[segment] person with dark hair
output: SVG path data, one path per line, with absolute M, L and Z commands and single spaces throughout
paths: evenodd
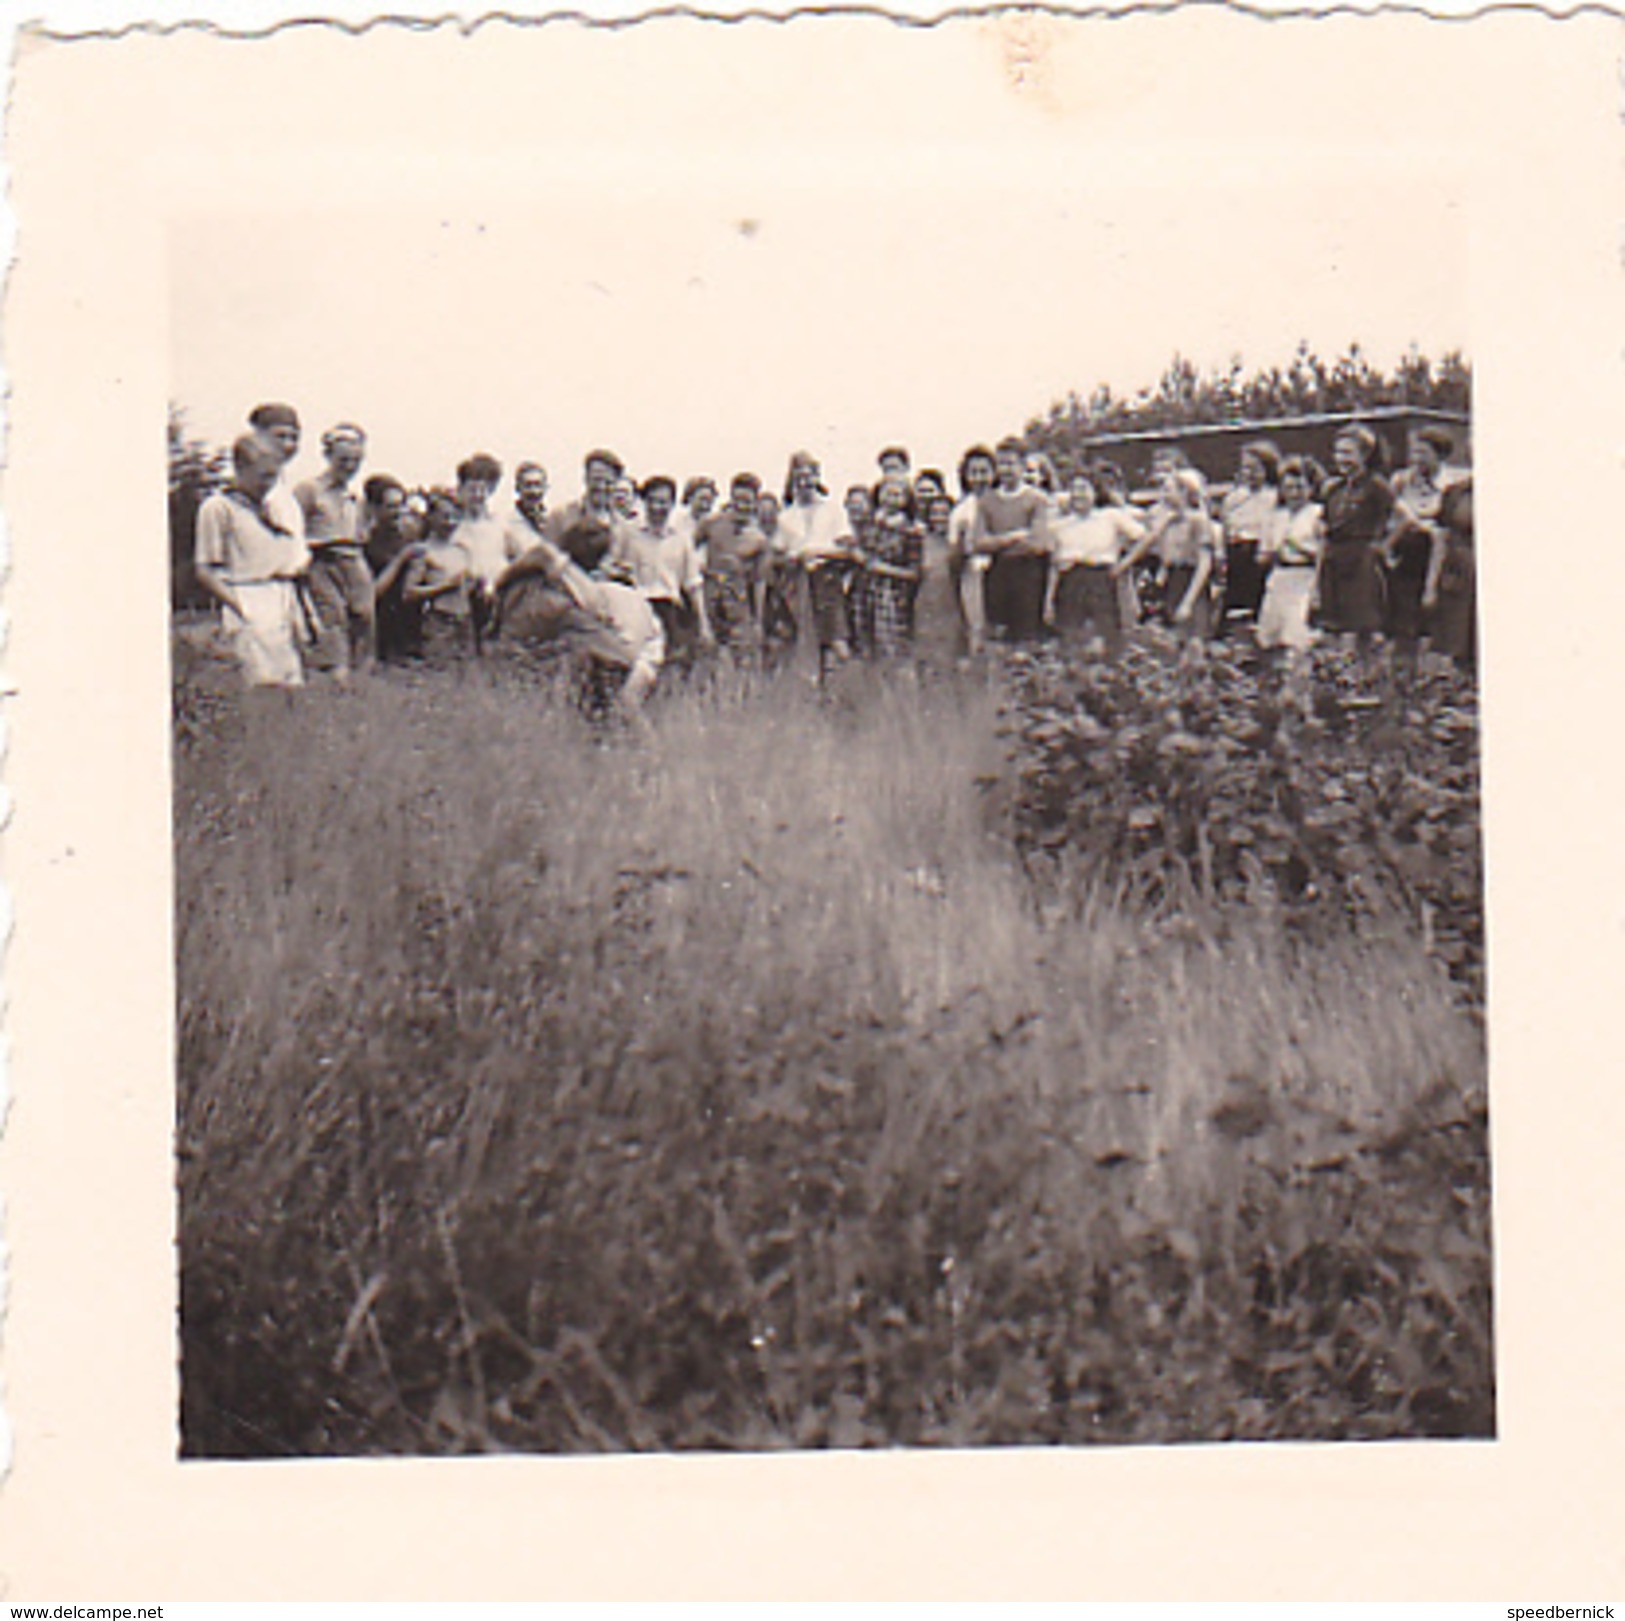
M 934 468 L 924 468 L 915 476 L 912 489 L 915 512 L 922 520 L 928 511 L 930 503 L 936 496 L 947 492 L 947 484 L 942 472 Z
M 447 667 L 458 665 L 476 649 L 471 596 L 472 570 L 469 552 L 460 539 L 466 511 L 461 493 L 436 488 L 429 496 L 428 532 L 422 543 L 414 548 L 401 576 L 402 603 L 418 614 L 417 630 L 420 656 L 431 665 Z
M 1064 496 L 1060 476 L 1053 460 L 1046 452 L 1039 450 L 1030 450 L 1025 453 L 1023 463 L 1023 477 L 1026 484 L 1041 491 L 1049 502 L 1051 513 L 1058 511 Z
M 304 541 L 304 513 L 287 478 L 287 471 L 301 445 L 301 424 L 296 410 L 291 405 L 281 402 L 268 402 L 256 406 L 249 414 L 247 420 L 251 430 L 273 454 L 276 460 L 278 476 L 261 505 L 269 521 L 281 531 Z
M 1319 579 L 1319 623 L 1325 631 L 1356 637 L 1364 664 L 1368 666 L 1372 641 L 1382 627 L 1384 610 L 1379 548 L 1387 534 L 1394 501 L 1387 483 L 1374 470 L 1378 442 L 1370 430 L 1357 423 L 1339 432 L 1333 447 L 1335 474 L 1322 491 L 1326 538 Z
M 596 447 L 587 453 L 583 465 L 583 494 L 553 514 L 550 520 L 549 537 L 557 546 L 569 530 L 584 522 L 601 525 L 613 535 L 624 522 L 616 507 L 616 489 L 625 472 L 624 463 L 614 451 Z
M 870 550 L 874 519 L 873 493 L 868 485 L 855 484 L 847 488 L 843 501 L 846 529 L 842 542 L 844 555 L 848 560 L 837 576 L 842 587 L 838 609 L 844 630 L 845 646 L 854 654 L 866 654 L 869 614 L 864 563 Z
M 407 493 L 402 483 L 391 475 L 379 473 L 369 477 L 364 481 L 361 515 L 361 535 L 364 556 L 373 579 L 375 652 L 381 662 L 397 661 L 407 649 L 399 571 L 391 575 L 387 586 L 383 577 L 408 544 L 400 523 L 406 511 Z
M 1444 429 L 1431 423 L 1413 431 L 1408 438 L 1408 464 L 1392 479 L 1393 509 L 1379 556 L 1385 572 L 1384 631 L 1398 656 L 1408 665 L 1415 658 L 1426 621 L 1423 599 L 1434 547 L 1433 533 L 1439 517 L 1443 496 L 1455 477 L 1446 464 L 1454 448 L 1453 437 Z
M 960 580 L 953 558 L 950 534 L 955 503 L 944 488 L 927 498 L 921 539 L 920 580 L 915 590 L 912 611 L 914 645 L 917 658 L 930 667 L 945 668 L 963 652 L 964 632 L 960 604 Z
M 782 668 L 793 655 L 798 638 L 798 625 L 795 612 L 795 587 L 801 571 L 787 556 L 789 533 L 782 525 L 782 509 L 778 494 L 764 487 L 758 497 L 757 523 L 763 538 L 764 548 L 759 560 L 760 582 L 760 620 L 764 662 L 771 668 Z
M 660 620 L 665 639 L 666 665 L 691 664 L 697 646 L 710 645 L 712 635 L 706 610 L 703 576 L 692 536 L 678 528 L 672 516 L 677 492 L 675 481 L 664 474 L 647 477 L 639 491 L 643 516 L 640 523 L 618 527 L 613 538 L 612 555 L 615 565 L 625 568 Z
M 313 654 L 313 664 L 343 682 L 354 669 L 367 667 L 374 654 L 374 581 L 360 541 L 360 501 L 351 486 L 365 456 L 366 434 L 356 425 L 344 422 L 323 433 L 322 444 L 327 466 L 323 473 L 296 486 L 294 495 L 302 514 L 305 539 L 310 551 L 309 592 L 322 625 Z
M 273 524 L 263 506 L 282 464 L 278 452 L 257 435 L 243 435 L 232 445 L 233 481 L 224 489 L 205 498 L 196 518 L 195 571 L 202 588 L 221 605 L 224 632 L 248 687 L 297 687 L 305 680 L 299 645 L 307 633 L 296 583 L 308 567 L 309 555 L 303 539 Z
M 994 487 L 997 480 L 997 461 L 992 448 L 978 444 L 967 450 L 960 460 L 958 476 L 961 498 L 952 511 L 949 528 L 949 557 L 959 600 L 967 651 L 974 656 L 982 651 L 986 638 L 985 576 L 993 558 L 977 548 L 979 498 Z
M 462 515 L 454 537 L 468 558 L 468 616 L 475 653 L 481 653 L 494 615 L 496 582 L 518 554 L 519 540 L 511 533 L 511 527 L 494 513 L 490 505 L 504 473 L 499 460 L 485 453 L 476 453 L 458 464 L 456 498 Z
M 754 473 L 741 472 L 731 480 L 729 504 L 703 523 L 695 539 L 704 556 L 703 572 L 706 613 L 715 643 L 736 658 L 753 656 L 761 647 L 758 593 L 760 561 L 766 545 L 756 518 L 761 481 Z
M 922 577 L 923 540 L 921 527 L 914 517 L 912 491 L 906 478 L 895 473 L 882 479 L 876 494 L 874 516 L 863 558 L 864 647 L 871 655 L 885 659 L 900 657 L 911 650 L 914 631 L 914 598 Z
M 1453 659 L 1459 669 L 1471 672 L 1476 666 L 1476 570 L 1472 477 L 1465 474 L 1450 482 L 1443 492 L 1433 532 L 1433 548 L 1422 603 L 1428 615 L 1428 632 L 1432 649 Z
M 429 499 L 420 492 L 407 495 L 392 524 L 396 547 L 390 558 L 375 570 L 375 602 L 379 657 L 394 662 L 419 659 L 423 651 L 421 603 L 404 600 L 405 572 L 422 553 L 429 529 Z
M 581 681 L 583 702 L 599 715 L 612 707 L 636 711 L 653 688 L 664 661 L 665 643 L 658 615 L 613 557 L 616 536 L 609 525 L 584 517 L 564 531 L 561 544 L 544 537 L 508 568 L 498 585 L 494 653 L 523 665 L 557 666 L 562 660 L 574 667 Z
M 1257 440 L 1241 447 L 1237 477 L 1220 504 L 1219 529 L 1220 548 L 1219 563 L 1223 582 L 1220 630 L 1234 623 L 1250 625 L 1257 621 L 1264 589 L 1264 576 L 1260 561 L 1261 550 L 1273 529 L 1278 499 L 1277 489 L 1281 459 L 1278 448 L 1269 440 Z
M 629 476 L 624 474 L 616 480 L 611 497 L 612 505 L 617 516 L 624 525 L 633 525 L 640 521 L 642 516 L 637 483 Z
M 1089 648 L 1099 642 L 1109 657 L 1117 657 L 1129 628 L 1124 618 L 1121 579 L 1151 539 L 1145 526 L 1127 509 L 1099 504 L 1097 486 L 1087 473 L 1077 472 L 1071 481 L 1066 510 L 1052 521 L 1053 549 L 1043 617 L 1067 640 Z
M 1048 569 L 1050 509 L 1045 493 L 1025 482 L 1026 454 L 1020 440 L 1006 439 L 997 447 L 997 484 L 977 497 L 976 551 L 990 557 L 983 588 L 988 626 L 1009 642 L 1025 642 L 1038 638 Z
M 699 529 L 715 510 L 719 493 L 716 480 L 704 475 L 694 475 L 684 481 L 679 502 L 672 519 L 674 527 L 696 542 Z
M 375 572 L 392 560 L 397 548 L 394 544 L 394 523 L 405 506 L 407 492 L 400 480 L 387 473 L 378 473 L 369 476 L 363 483 L 360 531 L 363 547 Z M 379 550 L 375 565 L 373 547 L 376 539 Z
M 831 663 L 850 656 L 850 634 L 846 613 L 846 586 L 856 557 L 847 539 L 847 520 L 841 504 L 832 499 L 823 481 L 819 464 L 809 451 L 796 451 L 789 459 L 778 526 L 786 568 L 782 576 L 782 595 L 794 618 L 794 645 L 816 653 L 820 677 Z
M 1314 641 L 1310 618 L 1316 589 L 1317 573 L 1324 546 L 1324 515 L 1316 498 L 1320 482 L 1311 463 L 1296 457 L 1287 460 L 1279 469 L 1279 501 L 1259 557 L 1265 566 L 1265 585 L 1256 628 L 1257 645 L 1266 649 L 1285 649 L 1290 657 L 1304 655 Z
M 908 477 L 911 470 L 911 459 L 909 451 L 901 445 L 890 445 L 880 451 L 877 461 L 882 477 L 893 476 Z
M 1204 642 L 1211 631 L 1212 600 L 1211 584 L 1216 546 L 1214 521 L 1208 516 L 1204 484 L 1194 469 L 1185 467 L 1164 476 L 1157 512 L 1151 526 L 1150 544 L 1158 559 L 1157 586 L 1165 622 L 1194 648 Z

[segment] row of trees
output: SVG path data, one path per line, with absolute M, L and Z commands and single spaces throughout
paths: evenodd
M 1074 391 L 1027 424 L 1025 437 L 1029 445 L 1072 460 L 1093 436 L 1405 406 L 1466 412 L 1470 409 L 1471 367 L 1457 350 L 1434 361 L 1413 347 L 1390 372 L 1374 366 L 1357 343 L 1330 362 L 1315 354 L 1307 342 L 1300 342 L 1289 365 L 1249 371 L 1239 355 L 1225 368 L 1204 371 L 1177 352 L 1155 385 L 1123 398 L 1102 383 L 1086 397 Z
M 168 477 L 168 509 L 172 606 L 196 605 L 205 600 L 191 570 L 197 510 L 206 496 L 224 483 L 229 471 L 229 453 L 225 448 L 213 447 L 189 432 L 183 408 L 170 402 L 167 421 Z

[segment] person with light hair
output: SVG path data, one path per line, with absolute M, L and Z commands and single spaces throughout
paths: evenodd
M 323 434 L 322 445 L 327 465 L 321 474 L 298 484 L 294 489 L 311 555 L 310 594 L 323 625 L 313 655 L 317 667 L 344 681 L 352 670 L 370 664 L 375 652 L 375 583 L 361 543 L 361 501 L 352 485 L 365 457 L 366 435 L 355 423 L 340 423 Z
M 264 504 L 282 466 L 278 452 L 257 435 L 247 433 L 232 445 L 233 478 L 227 488 L 208 497 L 199 509 L 196 526 L 195 571 L 202 588 L 220 605 L 227 640 L 248 686 L 294 688 L 305 682 L 299 643 L 309 634 L 298 584 L 311 559 L 303 538 L 282 528 L 269 515 Z
M 1203 643 L 1212 627 L 1212 581 L 1216 548 L 1215 525 L 1207 512 L 1205 484 L 1196 470 L 1184 466 L 1163 476 L 1157 515 L 1151 527 L 1151 547 L 1158 559 L 1157 585 L 1166 623 L 1193 646 Z

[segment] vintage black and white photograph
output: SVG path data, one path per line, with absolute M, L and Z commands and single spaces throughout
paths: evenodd
M 365 73 L 400 89 L 369 131 L 377 182 L 305 210 L 243 179 L 166 225 L 181 1454 L 198 1459 L 1493 1439 L 1496 1433 L 1481 837 L 1471 240 L 1449 152 L 1394 132 L 1324 48 L 1234 18 L 1211 65 L 1157 27 L 1014 13 L 915 29 L 818 17 L 725 32 L 673 18 L 622 32 L 489 26 L 460 41 L 334 35 L 285 97 L 296 117 Z M 1392 61 L 1393 102 L 1456 96 L 1429 43 Z

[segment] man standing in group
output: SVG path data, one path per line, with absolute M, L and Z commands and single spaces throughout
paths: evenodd
M 604 449 L 594 449 L 586 455 L 584 467 L 584 495 L 550 516 L 548 537 L 560 546 L 566 534 L 583 523 L 592 523 L 604 526 L 613 537 L 619 534 L 626 522 L 615 506 L 616 489 L 625 472 L 624 464 L 614 452 Z
M 542 465 L 532 460 L 519 464 L 514 477 L 515 505 L 507 526 L 510 550 L 516 557 L 531 549 L 539 540 L 548 538 L 549 517 L 546 504 L 549 487 L 548 475 Z
M 316 666 L 343 682 L 353 669 L 370 665 L 375 647 L 374 581 L 360 540 L 360 500 L 352 486 L 365 456 L 366 434 L 356 425 L 344 422 L 326 431 L 322 441 L 327 466 L 319 476 L 301 482 L 293 491 L 303 517 L 305 540 L 311 551 L 310 593 L 321 623 L 315 655 Z
M 264 505 L 283 465 L 279 453 L 262 436 L 251 434 L 240 437 L 232 448 L 234 479 L 226 489 L 209 496 L 198 510 L 194 567 L 201 586 L 222 606 L 224 627 L 246 683 L 251 687 L 297 687 L 304 682 L 299 650 L 301 605 L 295 583 L 310 559 L 304 541 L 271 521 Z
M 463 515 L 451 539 L 468 553 L 475 651 L 483 651 L 494 621 L 497 583 L 520 551 L 509 526 L 491 510 L 491 503 L 502 477 L 502 466 L 494 457 L 482 452 L 468 457 L 457 467 L 457 500 Z
M 276 476 L 269 492 L 261 504 L 268 521 L 283 532 L 304 540 L 303 513 L 286 476 L 286 470 L 297 454 L 301 443 L 301 425 L 296 409 L 282 401 L 258 404 L 248 415 L 248 424 L 263 446 L 273 454 Z

